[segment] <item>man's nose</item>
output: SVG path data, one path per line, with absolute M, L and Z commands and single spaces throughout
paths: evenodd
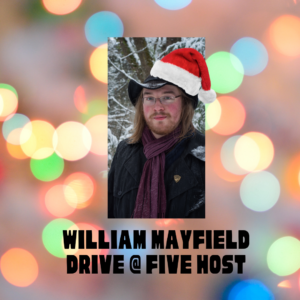
M 156 98 L 156 100 L 154 106 L 154 110 L 159 111 L 165 110 L 164 109 L 164 107 L 161 103 L 159 98 Z

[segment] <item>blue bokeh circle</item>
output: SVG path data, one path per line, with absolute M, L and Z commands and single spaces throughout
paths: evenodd
M 170 10 L 178 10 L 183 8 L 189 5 L 192 1 L 193 0 L 155 0 L 156 3 L 163 8 Z
M 119 37 L 123 36 L 124 28 L 123 24 L 121 20 L 115 13 L 107 11 L 102 11 L 97 13 L 96 13 L 90 17 L 87 21 L 85 25 L 85 35 L 88 41 L 92 46 L 97 47 L 103 44 L 107 43 L 107 37 Z
M 234 55 L 240 60 L 244 68 L 244 74 L 249 76 L 253 76 L 258 74 L 263 71 L 266 67 L 268 62 L 268 53 L 264 45 L 259 41 L 253 38 L 249 37 L 244 37 L 235 42 L 230 51 Z

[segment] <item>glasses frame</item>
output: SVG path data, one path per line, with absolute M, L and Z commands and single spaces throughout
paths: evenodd
M 148 105 L 146 104 L 148 106 L 154 106 L 156 103 L 156 101 L 158 98 L 161 104 L 162 105 L 166 106 L 169 104 L 166 104 L 162 103 L 161 97 L 162 98 L 167 96 L 156 97 L 150 96 L 147 97 L 145 96 L 142 97 L 143 101 L 143 105 L 144 103 L 145 105 L 144 98 L 147 98 L 152 97 L 156 100 L 155 101 L 152 105 Z M 174 96 L 174 101 L 172 103 L 174 102 L 176 98 L 183 96 L 181 95 L 177 95 L 179 96 Z

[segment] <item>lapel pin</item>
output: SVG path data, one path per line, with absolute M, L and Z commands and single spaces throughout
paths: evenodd
M 174 175 L 174 179 L 177 184 L 180 180 L 181 178 L 181 176 L 177 175 Z

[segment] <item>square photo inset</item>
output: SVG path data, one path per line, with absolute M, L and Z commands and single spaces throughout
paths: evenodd
M 205 38 L 201 37 L 189 38 L 168 38 L 164 37 L 148 38 L 128 38 L 109 38 L 108 43 L 108 200 L 108 218 L 205 218 L 205 103 L 212 102 L 216 96 L 215 92 L 210 89 L 210 80 L 205 60 Z

